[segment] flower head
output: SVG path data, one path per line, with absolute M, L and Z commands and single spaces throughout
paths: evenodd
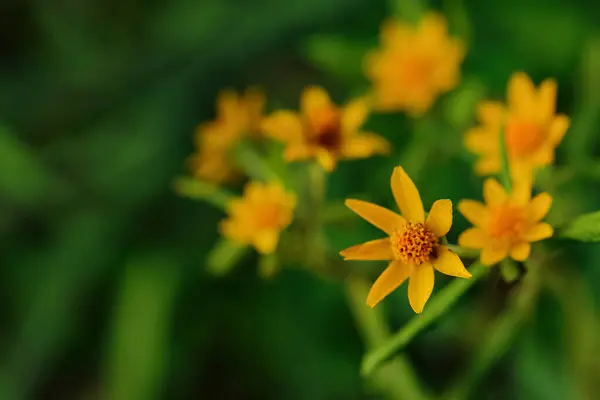
M 243 197 L 232 200 L 227 206 L 228 218 L 221 222 L 220 229 L 222 235 L 240 244 L 253 246 L 261 253 L 265 254 L 272 253 L 276 249 L 281 231 L 292 223 L 296 200 L 295 195 L 286 191 L 279 183 L 266 184 L 257 182 L 250 182 L 245 187 Z
M 504 135 L 513 178 L 527 177 L 536 168 L 550 164 L 554 159 L 554 150 L 560 143 L 570 124 L 568 116 L 555 113 L 557 85 L 553 79 L 544 80 L 537 89 L 527 75 L 519 72 L 512 75 L 509 82 L 507 93 L 508 103 L 507 107 L 498 102 L 483 101 L 478 107 L 478 116 L 480 125 L 469 130 L 465 136 L 465 146 L 480 157 L 475 167 L 476 172 L 481 175 L 489 175 L 497 173 L 501 167 L 500 150 L 500 133 Z
M 344 107 L 340 108 L 333 104 L 329 96 L 321 87 L 308 87 L 302 94 L 299 114 L 289 111 L 277 111 L 263 120 L 262 128 L 266 134 L 285 143 L 284 157 L 288 162 L 313 158 L 327 171 L 333 171 L 338 159 L 350 159 L 365 158 L 377 153 L 383 153 L 388 151 L 389 143 L 377 134 L 358 132 L 368 115 L 368 108 L 365 100 L 361 99 L 353 101 Z
M 195 140 L 196 152 L 189 157 L 188 162 L 188 166 L 192 174 L 195 178 L 217 184 L 222 184 L 236 179 L 240 174 L 236 167 L 231 163 L 229 152 L 236 142 L 237 136 L 234 130 L 228 125 L 212 121 L 207 123 L 202 124 L 196 129 Z
M 465 53 L 463 44 L 457 39 L 449 38 L 445 18 L 437 13 L 430 13 L 425 15 L 416 27 L 401 21 L 388 21 L 382 26 L 381 39 L 381 48 L 368 55 L 366 59 L 366 74 L 373 84 L 373 98 L 376 109 L 380 111 L 406 111 L 413 115 L 421 115 L 430 108 L 438 96 L 453 89 L 458 83 L 460 75 L 459 68 Z
M 263 92 L 254 86 L 246 89 L 245 93 L 241 95 L 231 90 L 222 91 L 219 95 L 217 101 L 217 121 L 226 125 L 229 125 L 234 132 L 236 136 L 246 136 L 255 137 L 260 135 L 260 124 L 263 114 L 265 103 L 265 97 Z
M 468 278 L 472 275 L 466 270 L 460 258 L 447 247 L 441 244 L 439 239 L 445 236 L 452 226 L 452 205 L 450 200 L 436 200 L 426 219 L 422 202 L 418 191 L 413 182 L 401 167 L 395 167 L 391 179 L 391 188 L 402 216 L 378 205 L 358 200 L 347 200 L 346 205 L 364 219 L 386 233 L 388 237 L 371 241 L 351 247 L 340 252 L 345 260 L 391 260 L 390 264 L 374 283 L 368 295 L 367 304 L 373 307 L 409 278 L 408 296 L 411 306 L 416 313 L 421 313 L 432 292 L 434 284 L 434 268 L 447 275 Z
M 480 262 L 485 265 L 494 265 L 508 256 L 517 261 L 524 261 L 529 257 L 531 249 L 531 243 L 553 236 L 553 229 L 551 225 L 541 222 L 551 207 L 552 197 L 547 193 L 540 193 L 531 200 L 531 181 L 523 180 L 516 182 L 509 196 L 500 184 L 493 178 L 488 178 L 484 183 L 483 195 L 485 204 L 472 200 L 462 200 L 458 205 L 458 210 L 475 226 L 463 232 L 459 237 L 459 245 L 466 248 L 481 249 Z

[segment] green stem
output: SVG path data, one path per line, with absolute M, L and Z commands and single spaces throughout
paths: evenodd
M 505 130 L 505 125 L 500 128 L 499 139 L 501 162 L 500 179 L 507 192 L 511 192 L 512 188 L 510 165 L 506 140 Z
M 311 164 L 308 168 L 308 182 L 309 198 L 307 214 L 308 219 L 307 224 L 308 229 L 307 234 L 307 239 L 308 249 L 306 253 L 307 257 L 308 265 L 319 270 L 325 266 L 325 247 L 323 231 L 323 209 L 326 192 L 326 172 L 317 164 Z
M 367 375 L 371 374 L 383 363 L 396 353 L 402 349 L 420 332 L 427 327 L 445 312 L 476 282 L 487 274 L 489 268 L 478 263 L 470 269 L 472 276 L 470 279 L 456 279 L 446 286 L 435 296 L 429 301 L 423 313 L 412 318 L 402 329 L 397 332 L 378 348 L 366 354 L 363 359 L 362 368 L 362 374 Z
M 203 200 L 224 211 L 226 208 L 227 204 L 234 196 L 227 191 L 207 182 L 188 177 L 176 178 L 173 184 L 175 192 L 181 196 L 199 200 Z
M 365 302 L 370 286 L 366 280 L 356 275 L 351 275 L 346 282 L 346 290 L 348 305 L 355 319 L 357 327 L 367 348 L 371 349 L 385 342 L 391 336 L 380 307 L 373 310 L 367 306 Z M 424 391 L 415 373 L 406 357 L 399 355 L 384 367 L 378 370 L 373 379 L 377 386 L 391 398 L 401 400 L 405 399 L 424 400 L 430 398 Z
M 470 393 L 479 381 L 489 370 L 506 352 L 528 317 L 539 292 L 540 283 L 537 268 L 530 269 L 525 277 L 519 292 L 509 307 L 498 318 L 489 329 L 488 334 L 483 336 L 484 340 L 478 347 L 464 376 L 444 398 L 451 400 L 460 400 L 469 398 Z
M 461 258 L 470 258 L 475 259 L 479 256 L 480 250 L 470 249 L 463 248 L 457 245 L 447 244 L 444 245 L 447 247 Z

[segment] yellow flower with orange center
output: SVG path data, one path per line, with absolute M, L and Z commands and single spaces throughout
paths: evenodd
M 500 143 L 500 133 L 505 134 L 505 141 L 513 178 L 527 177 L 537 168 L 553 163 L 555 149 L 560 143 L 570 124 L 569 117 L 555 113 L 557 86 L 556 81 L 551 79 L 543 81 L 537 89 L 526 74 L 519 72 L 513 74 L 509 80 L 507 92 L 508 103 L 507 107 L 498 102 L 483 101 L 478 108 L 478 117 L 480 125 L 467 131 L 465 137 L 465 146 L 480 157 L 475 166 L 475 171 L 481 175 L 497 174 L 501 166 Z
M 531 249 L 531 243 L 551 237 L 554 233 L 551 225 L 541 222 L 548 212 L 552 203 L 552 197 L 547 193 L 540 193 L 532 199 L 530 181 L 524 180 L 515 183 L 510 196 L 494 178 L 488 178 L 484 183 L 483 195 L 485 204 L 472 200 L 462 200 L 458 205 L 458 209 L 474 227 L 466 230 L 459 237 L 459 245 L 465 248 L 481 250 L 480 260 L 483 265 L 494 265 L 508 256 L 517 261 L 525 261 L 529 257 Z
M 346 205 L 364 219 L 386 233 L 388 237 L 371 241 L 351 247 L 340 252 L 345 260 L 391 260 L 390 264 L 374 283 L 367 297 L 367 304 L 372 308 L 409 278 L 408 295 L 410 305 L 416 313 L 421 313 L 432 292 L 434 285 L 434 269 L 447 275 L 464 278 L 468 278 L 472 275 L 466 270 L 460 258 L 447 247 L 440 243 L 440 238 L 444 237 L 452 226 L 452 204 L 450 200 L 436 200 L 426 218 L 419 192 L 413 182 L 401 167 L 395 167 L 391 179 L 392 191 L 402 216 L 380 206 L 360 200 L 347 200 Z
M 402 21 L 389 20 L 383 24 L 381 34 L 381 48 L 367 55 L 365 67 L 367 77 L 372 81 L 373 87 L 372 99 L 376 110 L 386 112 L 405 111 L 412 115 L 421 115 L 430 108 L 438 96 L 456 87 L 460 78 L 460 67 L 465 55 L 464 46 L 460 40 L 448 37 L 446 21 L 443 16 L 436 13 L 427 13 L 416 27 Z
M 245 187 L 242 197 L 231 200 L 227 207 L 228 218 L 221 222 L 220 231 L 223 236 L 239 244 L 254 246 L 261 254 L 268 254 L 274 252 L 277 246 L 281 232 L 291 224 L 296 203 L 296 198 L 294 194 L 286 191 L 279 183 L 270 183 L 250 182 Z
M 300 113 L 285 110 L 277 111 L 265 118 L 262 124 L 262 128 L 266 134 L 285 143 L 284 158 L 288 162 L 313 158 L 327 171 L 334 170 L 338 159 L 355 159 L 369 157 L 377 153 L 385 153 L 389 151 L 389 143 L 384 139 L 376 134 L 359 131 L 368 116 L 367 102 L 363 99 L 354 100 L 344 107 L 337 107 L 331 100 L 328 94 L 321 87 L 309 87 L 303 91 L 300 102 Z

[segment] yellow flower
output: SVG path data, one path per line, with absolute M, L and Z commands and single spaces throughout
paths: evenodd
M 260 125 L 265 104 L 265 97 L 263 92 L 254 86 L 246 89 L 245 93 L 241 95 L 231 90 L 225 90 L 220 93 L 217 100 L 217 121 L 231 126 L 237 136 L 245 135 L 255 137 L 260 134 Z
M 321 87 L 309 87 L 304 90 L 301 97 L 300 114 L 289 111 L 278 111 L 265 118 L 262 124 L 262 128 L 266 134 L 285 143 L 284 157 L 287 162 L 315 158 L 326 171 L 334 170 L 338 159 L 353 159 L 369 157 L 377 153 L 386 153 L 389 149 L 389 143 L 377 134 L 358 132 L 368 115 L 368 108 L 365 99 L 358 99 L 341 108 L 333 104 L 328 94 Z
M 242 245 L 253 245 L 261 254 L 268 254 L 274 252 L 277 246 L 281 231 L 291 224 L 293 218 L 293 214 L 296 204 L 295 194 L 287 192 L 279 183 L 266 184 L 257 182 L 250 182 L 245 186 L 243 197 L 232 200 L 227 206 L 228 218 L 221 222 L 220 231 L 223 236 Z
M 402 21 L 388 21 L 383 24 L 381 34 L 381 48 L 367 55 L 365 64 L 366 74 L 373 84 L 373 98 L 375 110 L 386 112 L 405 111 L 412 115 L 421 115 L 430 108 L 438 96 L 456 87 L 460 78 L 459 66 L 464 58 L 465 52 L 462 42 L 448 36 L 446 22 L 443 16 L 435 13 L 427 13 L 416 27 Z
M 208 122 L 200 125 L 197 129 L 195 139 L 196 152 L 188 159 L 188 166 L 193 176 L 198 179 L 218 184 L 230 182 L 237 178 L 240 174 L 236 167 L 231 163 L 229 152 L 237 140 L 237 136 L 234 130 L 228 125 L 215 122 Z
M 548 212 L 551 206 L 552 198 L 548 193 L 540 193 L 531 200 L 531 182 L 525 179 L 515 183 L 512 191 L 509 196 L 500 184 L 494 178 L 488 178 L 484 183 L 483 195 L 485 204 L 472 200 L 462 200 L 458 205 L 458 210 L 475 226 L 463 232 L 459 237 L 459 245 L 464 248 L 481 249 L 480 260 L 483 265 L 494 265 L 508 256 L 517 261 L 524 261 L 529 257 L 531 249 L 530 243 L 551 237 L 553 233 L 553 227 L 546 223 L 540 222 Z
M 374 283 L 367 297 L 367 305 L 373 307 L 409 278 L 408 295 L 410 305 L 416 313 L 421 313 L 432 292 L 434 284 L 434 268 L 447 275 L 468 278 L 472 275 L 466 270 L 460 258 L 447 247 L 441 244 L 439 239 L 445 236 L 452 226 L 452 204 L 450 200 L 436 200 L 426 219 L 422 202 L 418 191 L 413 182 L 401 167 L 395 167 L 391 179 L 392 191 L 402 216 L 380 206 L 359 200 L 347 200 L 346 205 L 364 219 L 390 236 L 354 246 L 340 252 L 345 260 L 392 260 L 389 265 Z
M 507 109 L 499 102 L 484 101 L 478 107 L 478 118 L 480 125 L 468 131 L 465 136 L 465 146 L 480 157 L 474 168 L 479 175 L 491 175 L 497 173 L 501 167 L 500 150 L 500 134 L 504 124 L 505 140 L 513 178 L 528 176 L 536 168 L 551 164 L 554 159 L 554 150 L 560 143 L 570 124 L 568 116 L 555 113 L 555 109 L 557 86 L 555 81 L 551 79 L 543 81 L 537 90 L 527 74 L 519 72 L 513 74 L 509 80 L 507 94 L 508 102 Z

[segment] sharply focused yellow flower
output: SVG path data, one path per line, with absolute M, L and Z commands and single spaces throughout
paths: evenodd
M 460 66 L 465 54 L 464 46 L 460 40 L 448 37 L 446 21 L 443 16 L 435 13 L 427 13 L 416 27 L 405 22 L 390 20 L 383 24 L 381 34 L 381 48 L 367 55 L 366 60 L 366 74 L 373 84 L 373 100 L 375 109 L 382 112 L 406 111 L 412 115 L 421 115 L 430 108 L 438 96 L 456 87 L 460 78 Z
M 481 249 L 480 262 L 485 265 L 494 265 L 508 256 L 517 261 L 524 261 L 529 257 L 531 249 L 531 243 L 551 237 L 554 233 L 551 225 L 541 222 L 551 208 L 552 198 L 548 193 L 540 193 L 531 200 L 531 185 L 529 180 L 521 180 L 515 183 L 512 191 L 509 196 L 502 186 L 493 178 L 488 178 L 484 183 L 483 195 L 485 204 L 472 200 L 462 200 L 458 205 L 458 209 L 474 227 L 466 230 L 459 237 L 459 245 L 464 248 Z
M 367 305 L 373 307 L 409 278 L 408 295 L 410 305 L 416 313 L 421 313 L 432 292 L 434 284 L 434 268 L 447 275 L 464 278 L 468 278 L 472 275 L 466 270 L 460 258 L 447 247 L 441 244 L 439 239 L 445 236 L 452 226 L 452 204 L 450 200 L 436 200 L 426 218 L 419 192 L 413 182 L 401 167 L 395 167 L 391 179 L 392 191 L 402 216 L 380 206 L 359 200 L 347 200 L 346 205 L 364 219 L 386 233 L 389 237 L 371 241 L 351 247 L 340 252 L 345 260 L 391 260 L 390 264 L 374 283 L 367 297 Z
M 544 166 L 553 162 L 555 149 L 560 143 L 570 124 L 568 116 L 555 113 L 557 85 L 555 79 L 544 80 L 537 89 L 526 74 L 519 72 L 513 74 L 509 80 L 507 93 L 508 103 L 507 107 L 498 102 L 483 101 L 479 106 L 478 115 L 480 125 L 469 130 L 465 136 L 465 146 L 480 157 L 475 166 L 476 172 L 481 175 L 489 175 L 497 173 L 501 167 L 500 144 L 500 134 L 504 133 L 513 178 L 528 177 L 535 168 Z
M 296 203 L 296 198 L 294 194 L 288 192 L 278 183 L 267 184 L 258 182 L 250 182 L 245 186 L 243 197 L 232 200 L 227 206 L 228 218 L 221 222 L 220 231 L 223 236 L 237 243 L 244 245 L 253 245 L 261 254 L 268 254 L 274 252 L 277 246 L 281 231 L 291 224 Z
M 328 94 L 321 87 L 308 87 L 302 94 L 299 114 L 289 111 L 278 111 L 265 118 L 262 124 L 262 128 L 266 134 L 285 143 L 284 157 L 287 162 L 314 158 L 326 171 L 332 171 L 339 159 L 355 159 L 369 157 L 377 153 L 386 153 L 389 149 L 389 143 L 381 137 L 373 133 L 359 132 L 368 115 L 367 102 L 363 99 L 354 100 L 344 107 L 340 108 L 333 104 Z

